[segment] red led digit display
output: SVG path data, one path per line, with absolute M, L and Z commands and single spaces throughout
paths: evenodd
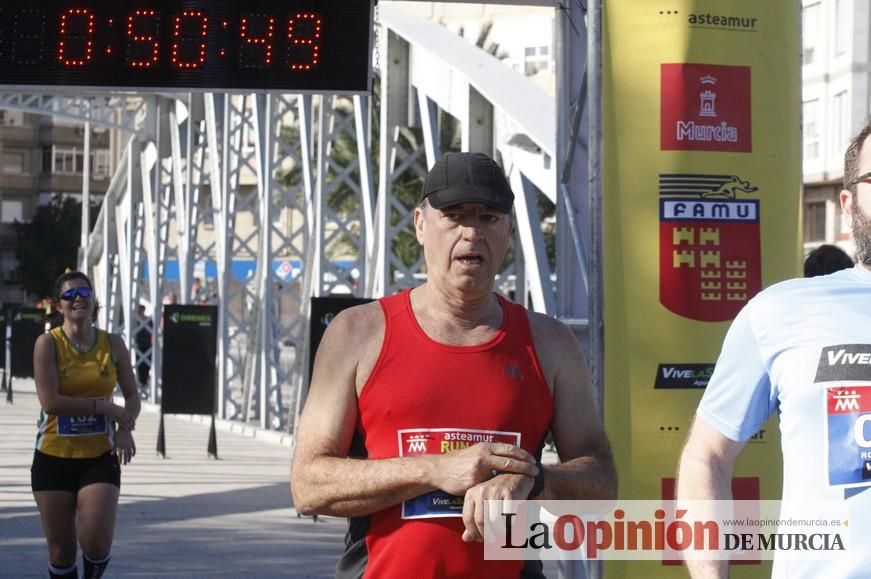
M 61 13 L 59 23 L 58 60 L 65 66 L 78 67 L 87 65 L 93 58 L 94 15 L 87 9 L 77 9 L 71 8 Z
M 318 59 L 320 47 L 321 17 L 316 13 L 298 13 L 288 22 L 288 32 L 289 48 L 298 50 L 303 48 L 303 52 L 308 52 L 307 58 L 298 59 L 291 57 L 289 64 L 292 70 L 309 70 L 318 65 Z M 290 50 L 291 54 L 297 54 L 296 50 Z
M 159 35 L 159 21 L 156 10 L 146 9 L 137 9 L 128 17 L 127 26 L 127 35 L 128 39 L 127 50 L 127 64 L 134 68 L 155 66 L 159 62 L 160 44 L 157 39 Z
M 271 65 L 272 61 L 273 40 L 275 27 L 275 17 L 260 15 L 249 15 L 241 17 L 240 36 L 243 42 L 240 53 L 240 66 L 247 68 L 258 68 Z M 255 30 L 259 24 L 259 31 Z
M 370 90 L 373 21 L 373 0 L 150 0 L 1 0 L 0 5 L 0 87 L 23 87 L 58 86 L 152 90 L 267 90 L 289 92 L 361 93 Z
M 194 11 L 185 11 L 175 17 L 173 29 L 172 63 L 176 66 L 182 68 L 198 68 L 204 65 L 206 60 L 206 40 L 208 36 L 208 19 L 202 12 Z

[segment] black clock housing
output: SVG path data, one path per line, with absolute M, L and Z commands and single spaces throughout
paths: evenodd
M 373 24 L 373 0 L 1 0 L 0 5 L 0 87 L 17 90 L 44 87 L 79 87 L 139 91 L 271 91 L 289 93 L 364 93 L 370 91 Z

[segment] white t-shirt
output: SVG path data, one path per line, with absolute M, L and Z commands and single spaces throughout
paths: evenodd
M 697 413 L 702 420 L 729 439 L 744 442 L 757 432 L 772 412 L 779 413 L 784 470 L 782 511 L 793 516 L 802 514 L 811 502 L 822 500 L 846 501 L 852 555 L 838 560 L 798 561 L 775 558 L 773 578 L 871 578 L 871 465 L 871 273 L 857 266 L 826 276 L 785 281 L 763 291 L 747 304 L 733 322 Z

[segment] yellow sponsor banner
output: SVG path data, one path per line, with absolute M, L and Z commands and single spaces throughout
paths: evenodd
M 641 0 L 604 0 L 603 38 L 605 414 L 620 474 L 620 496 L 624 499 L 671 498 L 679 454 L 731 320 L 748 299 L 770 284 L 799 275 L 801 254 L 799 220 L 801 182 L 800 129 L 799 1 L 795 0 L 673 0 L 664 4 Z M 781 491 L 781 463 L 777 423 L 773 419 L 748 443 L 735 469 L 735 498 L 778 499 Z M 607 565 L 608 578 L 687 577 L 682 567 L 654 562 L 619 562 Z M 732 577 L 760 577 L 769 575 L 770 563 L 733 566 Z

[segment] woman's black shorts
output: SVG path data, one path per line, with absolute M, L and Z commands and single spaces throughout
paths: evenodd
M 33 492 L 55 490 L 75 492 L 88 485 L 96 483 L 107 483 L 112 484 L 120 488 L 120 478 L 121 470 L 116 457 L 110 451 L 96 458 L 62 458 L 45 454 L 37 450 L 34 455 L 31 471 L 31 483 Z

